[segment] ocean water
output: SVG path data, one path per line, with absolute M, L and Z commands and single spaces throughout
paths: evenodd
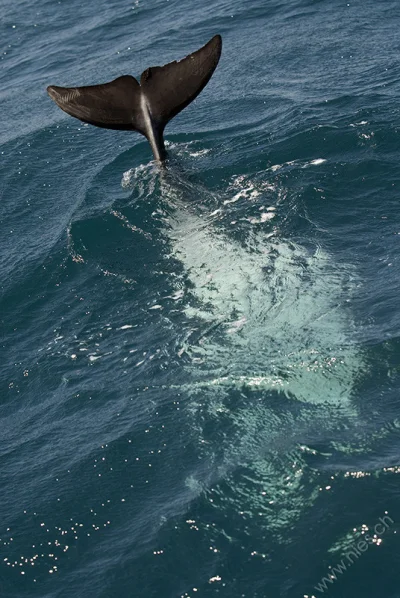
M 399 597 L 400 454 L 400 209 L 400 121 L 399 2 L 349 0 L 222 0 L 198 2 L 191 0 L 99 0 L 95 3 L 1 0 L 0 139 L 0 419 L 0 598 L 35 597 L 152 598 L 227 597 L 232 598 Z M 46 85 L 90 85 L 179 59 L 203 45 L 217 32 L 223 36 L 223 54 L 214 76 L 199 97 L 167 126 L 168 169 L 161 174 L 146 139 L 134 133 L 97 129 L 66 116 L 46 95 Z

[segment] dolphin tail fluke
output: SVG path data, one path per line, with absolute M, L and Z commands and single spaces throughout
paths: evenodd
M 48 86 L 47 92 L 60 108 L 68 114 L 82 121 L 99 127 L 123 130 L 136 130 L 144 134 L 144 124 L 140 116 L 140 112 L 134 107 L 140 105 L 140 85 L 133 76 L 122 76 L 108 83 L 99 85 L 67 88 L 55 86 Z
M 80 120 L 99 127 L 123 130 L 134 130 L 144 135 L 149 141 L 156 159 L 162 161 L 166 156 L 163 137 L 164 128 L 168 122 L 195 99 L 209 81 L 218 63 L 221 53 L 222 41 L 220 36 L 216 35 L 203 47 L 179 61 L 175 61 L 160 67 L 150 67 L 142 73 L 140 83 L 132 76 L 123 76 L 105 84 L 90 86 L 69 88 L 50 86 L 46 89 L 50 96 L 63 111 Z

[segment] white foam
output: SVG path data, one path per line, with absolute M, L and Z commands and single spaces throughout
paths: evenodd
M 285 166 L 290 166 L 294 165 L 297 161 L 298 160 L 294 160 L 292 161 L 288 161 L 284 163 L 274 165 L 269 168 L 272 172 L 275 172 L 279 170 Z
M 317 166 L 322 164 L 326 162 L 326 159 L 320 158 L 316 159 L 315 159 L 303 165 L 302 168 L 306 168 L 310 166 Z
M 204 149 L 194 152 L 189 152 L 189 155 L 192 157 L 198 157 L 203 156 L 207 154 L 212 150 L 208 149 Z
M 100 359 L 101 356 L 97 355 L 89 355 L 89 359 L 92 363 L 93 362 L 97 360 Z

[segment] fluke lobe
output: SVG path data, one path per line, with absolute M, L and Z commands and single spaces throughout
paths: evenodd
M 108 83 L 98 85 L 67 88 L 55 86 L 48 86 L 47 91 L 50 96 L 63 111 L 84 122 L 100 127 L 121 130 L 134 130 L 144 135 L 150 143 L 156 161 L 164 162 L 166 155 L 163 136 L 165 127 L 169 121 L 194 100 L 209 81 L 219 61 L 222 47 L 221 35 L 216 35 L 203 47 L 179 61 L 175 61 L 163 66 L 150 67 L 143 72 L 139 83 L 132 75 L 124 75 Z

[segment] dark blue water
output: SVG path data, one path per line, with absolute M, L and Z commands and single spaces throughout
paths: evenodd
M 88 2 L 1 1 L 0 317 L 1 327 L 0 412 L 0 597 L 220 597 L 399 597 L 400 347 L 399 277 L 400 7 L 397 1 L 238 0 L 209 2 L 145 0 Z M 198 99 L 171 122 L 166 131 L 170 161 L 167 175 L 161 175 L 145 139 L 134 133 L 97 129 L 66 116 L 47 96 L 45 86 L 95 84 L 181 58 L 218 33 L 223 37 L 223 53 L 217 71 Z

